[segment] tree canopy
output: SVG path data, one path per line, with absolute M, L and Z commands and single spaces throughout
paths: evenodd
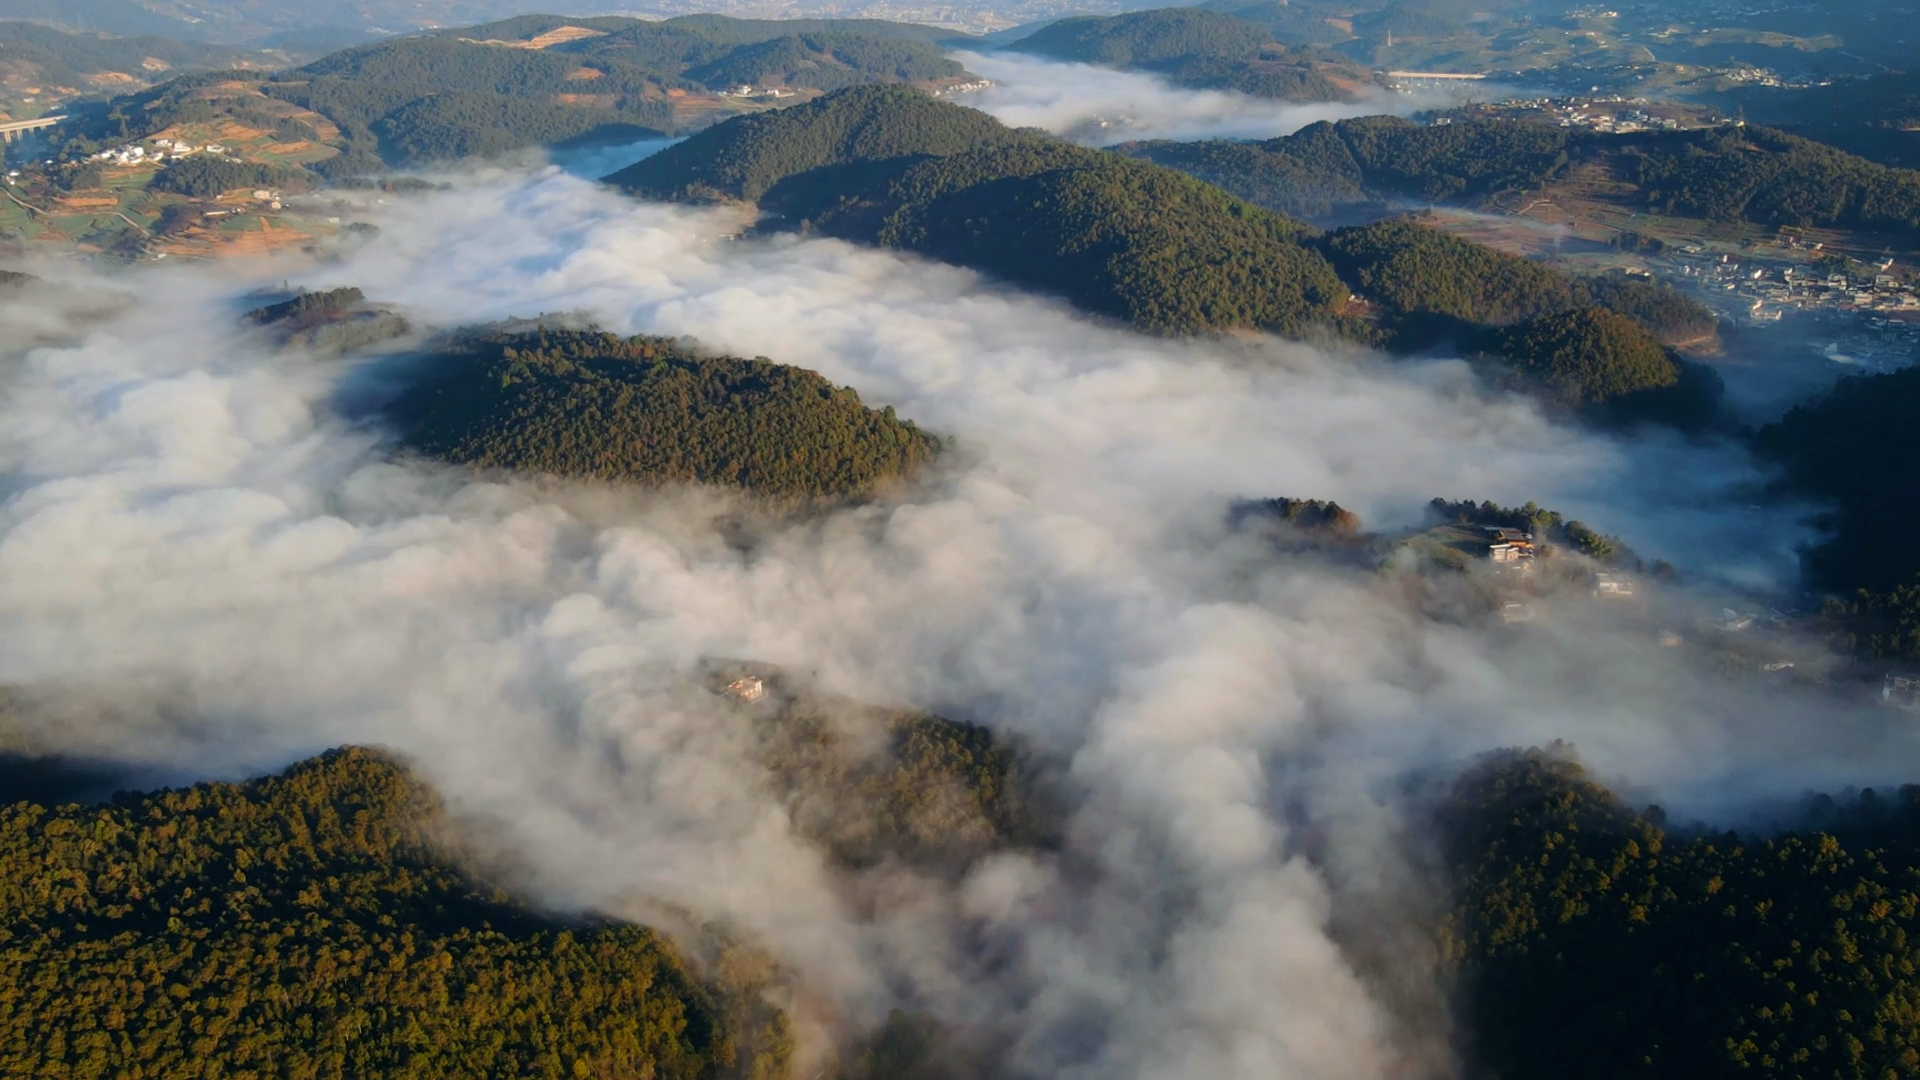
M 933 457 L 939 442 L 887 409 L 868 409 L 852 389 L 834 386 L 813 372 L 757 359 L 705 356 L 672 339 L 618 336 L 595 331 L 543 329 L 525 332 L 480 333 L 458 338 L 429 365 L 429 373 L 399 397 L 391 408 L 408 448 L 445 461 L 535 473 L 626 482 L 715 484 L 786 497 L 864 495 L 907 477 Z
M 1304 244 L 1314 230 L 1172 170 L 1005 127 L 973 110 L 889 88 L 860 88 L 789 110 L 728 121 L 609 178 L 640 193 L 669 198 L 755 197 L 776 225 L 919 252 L 1064 296 L 1086 309 L 1156 331 L 1181 333 L 1245 327 L 1291 331 L 1336 319 L 1348 292 L 1326 260 Z
M 431 844 L 438 812 L 435 798 L 386 757 L 364 749 L 332 752 L 266 779 L 119 797 L 103 806 L 12 804 L 0 818 L 0 1072 L 18 1078 L 324 1076 L 392 1080 L 411 1077 L 635 1075 L 705 1080 L 739 1058 L 724 1007 L 662 938 L 646 928 L 587 920 L 566 924 L 519 905 L 477 880 Z
M 1363 296 L 1399 314 L 1441 314 L 1480 325 L 1500 326 L 1575 306 L 1586 297 L 1577 279 L 1540 264 L 1420 224 L 1408 218 L 1397 218 L 1339 230 L 1327 236 L 1324 247 L 1336 268 Z
M 1441 806 L 1446 860 L 1459 892 L 1442 944 L 1462 979 L 1469 1057 L 1492 1076 L 1606 1080 L 1749 1076 L 1856 1080 L 1909 1075 L 1920 1067 L 1920 955 L 1920 787 L 1883 797 L 1868 789 L 1849 805 L 1816 799 L 1809 818 L 1774 836 L 1669 833 L 1658 807 L 1637 812 L 1558 752 L 1534 751 L 1495 754 L 1465 772 Z
M 1428 127 L 1394 117 L 1380 116 L 1313 124 L 1290 136 L 1246 145 L 1256 152 L 1210 142 L 1182 148 L 1147 142 L 1126 151 L 1189 170 L 1258 203 L 1290 211 L 1324 202 L 1331 206 L 1377 199 L 1415 199 L 1431 203 L 1474 205 L 1502 192 L 1534 188 L 1566 176 L 1574 164 L 1599 167 L 1624 187 L 1610 196 L 1642 209 L 1676 215 L 1763 225 L 1860 229 L 1910 236 L 1920 229 L 1920 172 L 1884 166 L 1781 131 L 1749 125 L 1670 131 L 1603 133 L 1503 118 L 1470 119 Z
M 1105 16 L 1083 16 L 1060 20 L 1012 44 L 1008 48 L 1061 60 L 1156 73 L 1177 84 L 1200 89 L 1233 90 L 1260 97 L 1292 101 L 1354 101 L 1353 87 L 1370 81 L 1370 76 L 1331 56 L 1303 57 L 1275 41 L 1273 32 L 1261 23 L 1197 7 L 1174 7 Z
M 713 91 L 741 84 L 828 90 L 864 83 L 923 81 L 960 76 L 965 71 L 926 38 L 925 29 L 865 20 L 811 20 L 793 23 L 706 16 L 659 21 L 529 16 L 504 22 L 378 43 L 329 55 L 268 86 L 268 92 L 325 114 L 350 135 L 369 132 L 380 155 L 394 162 L 431 160 L 559 142 L 619 127 L 666 130 L 676 126 L 668 91 Z M 500 47 L 569 27 L 588 33 L 536 49 Z
M 1193 7 L 1151 9 L 1110 16 L 1083 16 L 1059 20 L 1014 43 L 1011 49 L 1067 61 L 1126 68 L 1200 56 L 1242 60 L 1254 58 L 1273 36 L 1262 26 L 1236 17 Z
M 719 124 L 609 176 L 606 181 L 643 197 L 676 200 L 757 200 L 782 179 L 822 167 L 928 155 L 943 155 L 1014 139 L 1016 135 L 982 112 L 938 101 L 907 88 L 875 86 L 847 90 L 783 110 L 741 117 Z
M 1831 506 L 1826 540 L 1806 553 L 1805 565 L 1813 583 L 1833 589 L 1883 591 L 1912 582 L 1920 573 L 1920 546 L 1913 542 L 1920 529 L 1920 461 L 1912 452 L 1913 419 L 1920 407 L 1920 369 L 1909 368 L 1891 373 L 1842 379 L 1821 399 L 1798 407 L 1757 434 L 1756 449 L 1783 468 L 1788 489 Z
M 871 20 L 738 20 L 716 15 L 654 21 L 615 17 L 578 18 L 532 15 L 484 25 L 402 36 L 341 50 L 299 68 L 271 75 L 255 70 L 184 76 L 83 110 L 74 127 L 93 139 L 145 137 L 176 123 L 228 117 L 265 131 L 285 128 L 290 139 L 307 140 L 317 133 L 288 128 L 289 120 L 260 109 L 261 95 L 315 112 L 336 127 L 325 138 L 340 154 L 309 165 L 329 178 L 584 139 L 632 139 L 695 126 L 705 117 L 676 114 L 675 95 L 705 95 L 742 85 L 821 91 L 872 83 L 930 82 L 966 74 L 936 43 L 954 35 L 933 28 Z M 234 92 L 210 93 L 208 87 L 232 83 Z
M 1409 216 L 1336 230 L 1321 245 L 1338 271 L 1363 297 L 1384 309 L 1391 342 L 1400 347 L 1417 348 L 1450 335 L 1463 342 L 1473 335 L 1462 328 L 1497 327 L 1583 306 L 1599 305 L 1626 316 L 1663 342 L 1682 342 L 1712 336 L 1718 321 L 1709 308 L 1666 285 L 1615 275 L 1578 277 L 1423 224 Z
M 1630 319 L 1606 308 L 1586 307 L 1539 316 L 1488 334 L 1488 348 L 1503 358 L 1524 384 L 1556 405 L 1578 410 L 1623 403 L 1638 395 L 1679 385 L 1682 369 L 1652 335 Z
M 364 292 L 356 287 L 340 287 L 333 289 L 313 292 L 303 291 L 286 300 L 265 305 L 247 312 L 245 316 L 249 321 L 262 325 L 286 322 L 305 323 L 321 321 L 330 316 L 350 310 L 365 302 Z

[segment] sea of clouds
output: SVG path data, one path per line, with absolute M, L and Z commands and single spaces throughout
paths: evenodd
M 358 245 L 262 262 L 90 272 L 68 264 L 36 268 L 68 293 L 119 297 L 82 317 L 30 299 L 0 302 L 0 600 L 0 681 L 34 704 L 19 719 L 43 748 L 176 780 L 250 775 L 343 742 L 395 748 L 499 845 L 528 893 L 559 908 L 691 913 L 769 948 L 804 990 L 797 1014 L 812 1054 L 904 1006 L 937 1015 L 1003 1077 L 1442 1077 L 1456 1070 L 1443 985 L 1417 931 L 1435 893 L 1413 856 L 1423 832 L 1396 797 L 1406 778 L 1500 747 L 1570 739 L 1595 770 L 1650 798 L 1704 813 L 1813 786 L 1907 778 L 1920 735 L 1814 686 L 1732 675 L 1659 637 L 1789 581 L 1801 531 L 1788 513 L 1747 508 L 1763 477 L 1736 446 L 1574 428 L 1481 383 L 1461 361 L 1404 362 L 1258 337 L 1197 341 L 1151 339 L 951 267 L 820 239 L 741 240 L 733 213 L 640 204 L 551 167 L 485 171 L 363 211 L 380 232 Z M 567 311 L 619 332 L 693 336 L 709 348 L 812 368 L 950 439 L 946 460 L 910 494 L 803 519 L 762 518 L 722 491 L 600 488 L 476 475 L 403 456 L 366 402 L 406 372 L 404 355 L 331 362 L 280 349 L 236 318 L 259 282 L 354 287 L 430 329 Z M 1019 737 L 1056 763 L 1072 800 L 1060 852 L 1001 852 L 954 881 L 891 865 L 848 871 L 800 834 L 768 786 L 742 709 L 699 688 L 693 674 L 712 656 L 772 663 L 838 695 L 961 717 Z M 1683 582 L 1651 604 L 1609 608 L 1578 590 L 1542 598 L 1537 620 L 1519 629 L 1412 597 L 1403 577 L 1274 546 L 1227 524 L 1235 498 L 1331 497 L 1385 531 L 1416 525 L 1432 495 L 1556 506 L 1675 564 Z

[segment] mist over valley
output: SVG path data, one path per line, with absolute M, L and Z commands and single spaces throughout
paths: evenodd
M 1920 601 L 1907 308 L 1920 221 L 1915 173 L 1797 131 L 1690 117 L 1606 132 L 1453 87 L 1410 86 L 1351 42 L 1483 34 L 1446 13 L 1229 10 L 1216 5 L 1066 19 L 994 39 L 909 22 L 527 15 L 305 56 L 74 94 L 60 122 L 11 143 L 0 238 L 0 758 L 0 1074 L 30 1076 L 1207 1078 L 1900 1077 L 1920 1062 L 1912 937 L 1920 905 Z M 33 64 L 85 64 L 41 26 Z

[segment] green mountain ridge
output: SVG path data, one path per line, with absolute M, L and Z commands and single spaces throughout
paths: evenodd
M 337 127 L 336 156 L 308 166 L 330 178 L 584 139 L 633 138 L 698 127 L 711 112 L 682 113 L 676 95 L 711 95 L 743 84 L 812 93 L 871 83 L 936 81 L 966 74 L 934 41 L 952 36 L 945 31 L 873 20 L 740 20 L 717 16 L 690 16 L 658 22 L 626 18 L 531 15 L 498 22 L 384 40 L 332 53 L 304 66 L 272 75 L 257 71 L 217 73 L 172 81 L 81 110 L 70 133 L 95 143 L 144 137 L 187 115 L 203 119 L 225 114 L 257 127 L 259 107 L 205 93 L 202 88 L 224 81 L 319 114 Z
M 1885 167 L 1798 136 L 1755 126 L 1630 133 L 1601 133 L 1508 119 L 1468 120 L 1435 127 L 1383 116 L 1312 124 L 1292 135 L 1263 142 L 1137 143 L 1117 148 L 1122 152 L 1179 168 L 1269 207 L 1314 218 L 1343 205 L 1386 199 L 1474 206 L 1501 192 L 1535 189 L 1581 166 L 1602 167 L 1632 188 L 1631 198 L 1645 211 L 1764 225 L 1858 229 L 1907 236 L 1920 235 L 1920 172 Z
M 55 88 L 66 88 L 81 94 L 95 92 L 97 86 L 121 82 L 146 83 L 162 80 L 179 71 L 253 66 L 264 70 L 284 65 L 288 58 L 281 53 L 244 50 L 153 36 L 113 37 L 102 34 L 68 32 L 31 22 L 0 21 L 0 76 L 9 84 L 38 84 L 40 101 L 57 96 Z
M 259 779 L 117 796 L 101 805 L 53 805 L 13 796 L 0 809 L 0 1000 L 0 1070 L 18 1077 L 271 1075 L 357 1078 L 646 1076 L 703 1080 L 781 1076 L 795 1047 L 788 1019 L 764 999 L 783 974 L 750 942 L 698 943 L 715 954 L 696 958 L 650 929 L 606 918 L 545 913 L 503 892 L 478 873 L 438 795 L 385 752 L 345 747 Z M 1853 1078 L 1901 1074 L 1917 1058 L 1912 1013 L 1920 999 L 1914 944 L 1920 887 L 1920 788 L 1806 800 L 1791 822 L 1759 834 L 1673 828 L 1657 806 L 1636 811 L 1557 748 L 1491 753 L 1448 777 L 1429 805 L 1445 875 L 1436 915 L 1410 928 L 1431 938 L 1441 977 L 1457 984 L 1462 1048 L 1472 1075 L 1575 1078 L 1777 1075 Z M 895 849 L 931 867 L 1030 842 L 1060 824 L 1058 807 L 1021 807 L 1013 760 L 985 729 L 901 715 L 873 761 L 841 740 L 827 714 L 847 703 L 812 698 L 768 669 L 753 677 L 722 664 L 712 678 L 766 678 L 766 697 L 730 705 L 762 730 L 774 797 L 794 805 L 797 825 L 853 869 Z M 822 1077 L 972 1074 L 965 1047 L 935 1020 L 897 1015 Z
M 1557 750 L 1492 754 L 1463 773 L 1437 807 L 1446 861 L 1458 893 L 1440 940 L 1460 979 L 1468 1056 L 1491 1076 L 1580 1080 L 1731 1076 L 1849 1078 L 1906 1076 L 1920 1064 L 1920 958 L 1914 951 L 1920 929 L 1920 786 L 1879 797 L 1869 788 L 1847 804 L 1816 798 L 1806 819 L 1770 835 L 1669 831 L 1659 807 L 1637 812 Z
M 1194 7 L 1149 10 L 1110 16 L 1084 16 L 1060 20 L 1006 46 L 1009 51 L 1040 55 L 1058 60 L 1155 73 L 1190 89 L 1228 90 L 1276 100 L 1306 102 L 1357 100 L 1355 88 L 1371 83 L 1373 76 L 1332 55 L 1303 54 L 1278 43 L 1269 27 L 1231 15 Z
M 906 480 L 937 453 L 939 441 L 886 410 L 867 409 L 853 390 L 834 386 L 815 373 L 765 360 L 704 356 L 671 339 L 623 338 L 595 331 L 544 329 L 461 335 L 433 359 L 430 372 L 393 403 L 389 413 L 402 427 L 407 448 L 437 459 L 472 466 L 620 482 L 713 484 L 787 498 L 863 496 Z
M 0 1072 L 10 1077 L 342 1077 L 363 1080 L 462 1077 L 652 1077 L 658 1080 L 763 1080 L 786 1075 L 796 1043 L 786 1015 L 769 1001 L 789 977 L 760 946 L 705 927 L 676 945 L 651 928 L 596 914 L 546 911 L 503 890 L 487 876 L 502 856 L 467 844 L 482 824 L 459 816 L 399 758 L 374 748 L 339 748 L 258 779 L 116 795 L 95 805 L 54 804 L 59 781 L 97 787 L 111 773 L 34 754 L 26 699 L 0 697 Z M 976 860 L 998 851 L 1056 845 L 1062 818 L 1037 760 L 1015 739 L 918 711 L 876 708 L 820 692 L 770 666 L 713 661 L 680 687 L 718 710 L 711 722 L 737 725 L 763 791 L 831 867 L 852 871 L 894 862 L 957 881 Z M 927 1056 L 900 1043 L 902 1016 L 865 1040 L 853 1039 L 844 1063 L 815 1063 L 823 1078 L 878 1080 Z
M 0 985 L 0 1072 L 16 1077 L 277 1075 L 402 1078 L 465 1075 L 576 1076 L 578 1067 L 671 1080 L 714 1077 L 738 1058 L 724 1007 L 671 946 L 647 928 L 543 916 L 479 882 L 430 841 L 440 814 L 436 798 L 382 754 L 344 749 L 262 780 L 119 797 L 102 807 L 13 804 L 0 811 Z
M 1315 231 L 1166 169 L 1005 127 L 985 114 L 903 90 L 869 88 L 843 92 L 794 109 L 726 122 L 610 177 L 609 182 L 643 196 L 686 200 L 721 196 L 758 201 L 772 224 L 915 252 L 981 269 L 1020 284 L 1065 296 L 1083 308 L 1157 332 L 1191 332 L 1241 327 L 1298 331 L 1337 319 L 1347 292 L 1321 256 L 1303 244 Z
M 1403 219 L 1322 235 L 1300 221 L 1254 207 L 1211 184 L 1130 156 L 1079 147 L 1042 134 L 1009 130 L 985 115 L 900 88 L 872 87 L 842 92 L 792 109 L 726 122 L 607 178 L 642 198 L 757 201 L 766 228 L 791 229 L 926 255 L 1063 297 L 1082 309 L 1152 332 L 1181 334 L 1253 329 L 1292 334 L 1341 333 L 1410 352 L 1443 342 L 1504 357 L 1521 385 L 1575 411 L 1613 414 L 1616 403 L 1640 402 L 1620 417 L 1646 415 L 1698 426 L 1718 405 L 1712 374 L 1669 357 L 1651 333 L 1673 342 L 1712 334 L 1712 313 L 1669 289 L 1626 280 L 1579 279 Z M 1586 315 L 1588 333 L 1556 336 L 1540 323 L 1532 334 L 1487 335 L 1491 328 L 1609 303 L 1627 316 Z M 1361 325 L 1346 315 L 1350 292 L 1379 307 L 1375 323 Z M 1674 389 L 1686 373 L 1685 401 L 1651 403 L 1646 392 Z
M 940 102 L 906 88 L 872 87 L 846 91 L 790 108 L 732 120 L 706 135 L 669 147 L 605 178 L 607 182 L 643 197 L 676 201 L 757 200 L 776 184 L 802 173 L 831 166 L 953 154 L 976 147 L 1014 140 L 1018 137 L 984 113 Z
M 1809 578 L 1818 585 L 1839 590 L 1867 589 L 1877 593 L 1910 588 L 1920 580 L 1920 551 L 1913 542 L 1920 525 L 1920 467 L 1911 451 L 1913 410 L 1920 406 L 1920 367 L 1842 379 L 1822 398 L 1800 405 L 1755 435 L 1758 453 L 1782 466 L 1786 489 L 1820 501 L 1829 509 L 1821 516 L 1831 535 L 1804 554 Z M 1881 651 L 1920 658 L 1920 650 L 1907 645 Z

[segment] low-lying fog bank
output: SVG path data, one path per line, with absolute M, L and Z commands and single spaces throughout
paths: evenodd
M 1661 633 L 1711 616 L 1723 591 L 1788 583 L 1800 531 L 1790 511 L 1748 509 L 1761 478 L 1737 447 L 1559 427 L 1521 398 L 1489 392 L 1459 361 L 1395 363 L 1271 340 L 1166 342 L 1109 327 L 953 268 L 816 239 L 736 242 L 730 215 L 637 204 L 553 169 L 493 172 L 374 210 L 379 236 L 333 258 L 131 271 L 94 284 L 68 266 L 47 276 L 129 293 L 126 307 L 6 360 L 0 408 L 0 682 L 50 702 L 34 734 L 46 748 L 191 777 L 244 774 L 347 741 L 398 748 L 467 816 L 483 818 L 543 900 L 640 915 L 685 911 L 753 936 L 798 973 L 816 1023 L 873 1024 L 904 1001 L 978 1036 L 1014 1076 L 1354 1077 L 1448 1073 L 1438 988 L 1390 997 L 1329 927 L 1332 907 L 1358 896 L 1385 913 L 1396 889 L 1414 889 L 1392 793 L 1404 777 L 1496 747 L 1570 739 L 1592 765 L 1684 813 L 1825 785 L 1907 779 L 1919 736 L 1808 685 L 1724 673 Z M 712 348 L 811 368 L 953 440 L 944 464 L 913 494 L 809 519 L 762 522 L 720 492 L 608 489 L 483 478 L 394 455 L 386 432 L 334 410 L 343 386 L 370 365 L 277 352 L 235 320 L 239 294 L 280 279 L 315 288 L 350 284 L 419 325 L 447 327 L 547 312 L 580 312 L 619 332 L 694 336 Z M 930 708 L 1023 736 L 1061 761 L 1076 807 L 1060 853 L 996 855 L 953 883 L 898 867 L 836 868 L 766 795 L 738 709 L 688 682 L 709 656 L 771 663 L 859 700 Z M 1231 501 L 1268 495 L 1335 499 L 1381 531 L 1415 524 L 1433 495 L 1550 505 L 1677 566 L 1681 581 L 1647 605 L 1607 606 L 1581 589 L 1547 590 L 1524 625 L 1447 615 L 1454 591 L 1228 529 Z M 0 303 L 0 324 L 12 329 L 48 313 Z

